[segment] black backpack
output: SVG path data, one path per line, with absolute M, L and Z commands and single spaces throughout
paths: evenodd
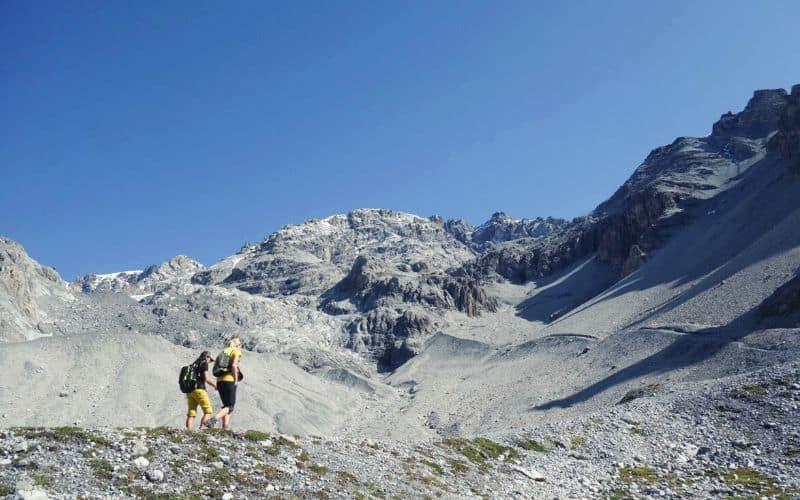
M 179 374 L 179 386 L 182 392 L 186 394 L 190 393 L 196 389 L 198 380 L 197 373 L 198 366 L 196 362 L 182 367 Z

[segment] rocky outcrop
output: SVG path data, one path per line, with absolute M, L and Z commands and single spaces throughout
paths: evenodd
M 778 123 L 778 131 L 770 142 L 770 150 L 776 152 L 788 163 L 788 167 L 795 173 L 800 174 L 800 85 L 794 85 L 791 90 L 791 94 L 787 99 L 787 103 L 780 116 Z
M 713 125 L 712 135 L 718 137 L 733 137 L 762 138 L 775 131 L 778 127 L 778 119 L 787 101 L 787 92 L 783 89 L 771 89 L 769 90 L 757 90 L 743 111 L 735 114 L 731 112 L 725 114 Z
M 19 244 L 7 238 L 0 237 L 0 342 L 26 340 L 58 331 L 58 318 L 52 313 L 60 306 L 71 302 L 75 299 L 66 288 L 66 284 L 54 269 L 40 264 L 31 258 Z
M 406 310 L 399 312 L 390 308 L 381 307 L 374 309 L 350 322 L 347 328 L 349 337 L 346 347 L 358 352 L 366 354 L 377 360 L 379 371 L 391 371 L 403 364 L 409 359 L 419 353 L 425 339 L 437 329 L 439 325 L 432 317 L 421 311 Z
M 417 304 L 439 309 L 457 310 L 471 316 L 477 316 L 482 311 L 496 311 L 496 301 L 488 295 L 479 282 L 466 276 L 454 276 L 438 272 L 426 273 L 428 268 L 422 262 L 408 267 L 408 272 L 403 274 L 395 273 L 364 256 L 358 256 L 347 276 L 330 291 L 323 296 L 321 309 L 325 310 L 328 304 L 346 299 L 353 303 L 361 312 L 384 306 L 392 306 L 401 303 Z

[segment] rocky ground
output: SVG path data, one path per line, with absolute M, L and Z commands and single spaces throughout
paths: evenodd
M 795 362 L 721 380 L 689 383 L 674 387 L 650 386 L 631 392 L 612 408 L 577 418 L 527 429 L 513 435 L 466 438 L 444 438 L 423 442 L 288 436 L 254 431 L 220 431 L 190 432 L 168 427 L 117 429 L 64 427 L 50 428 L 15 428 L 0 430 L 0 496 L 11 498 L 265 498 L 369 498 L 420 497 L 465 498 L 686 498 L 800 498 L 800 363 Z

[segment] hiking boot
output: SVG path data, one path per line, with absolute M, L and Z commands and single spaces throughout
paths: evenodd
M 212 417 L 208 419 L 206 423 L 206 427 L 210 429 L 210 428 L 214 428 L 217 424 L 218 423 L 218 419 L 214 416 L 212 416 Z

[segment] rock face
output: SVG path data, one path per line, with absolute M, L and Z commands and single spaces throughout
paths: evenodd
M 787 92 L 783 89 L 773 89 L 769 90 L 757 90 L 747 105 L 744 111 L 736 114 L 729 112 L 723 115 L 713 126 L 712 135 L 718 137 L 743 137 L 753 139 L 764 137 L 777 129 L 779 116 L 787 101 Z
M 790 169 L 795 173 L 800 174 L 800 85 L 794 85 L 791 90 L 791 94 L 787 99 L 788 104 L 781 113 L 778 123 L 778 130 L 770 143 L 770 149 L 779 153 L 784 160 L 788 163 Z
M 58 317 L 53 314 L 57 308 L 74 299 L 66 288 L 66 284 L 54 269 L 42 265 L 31 259 L 20 245 L 9 239 L 0 237 L 0 342 L 26 340 L 49 334 L 58 329 Z

